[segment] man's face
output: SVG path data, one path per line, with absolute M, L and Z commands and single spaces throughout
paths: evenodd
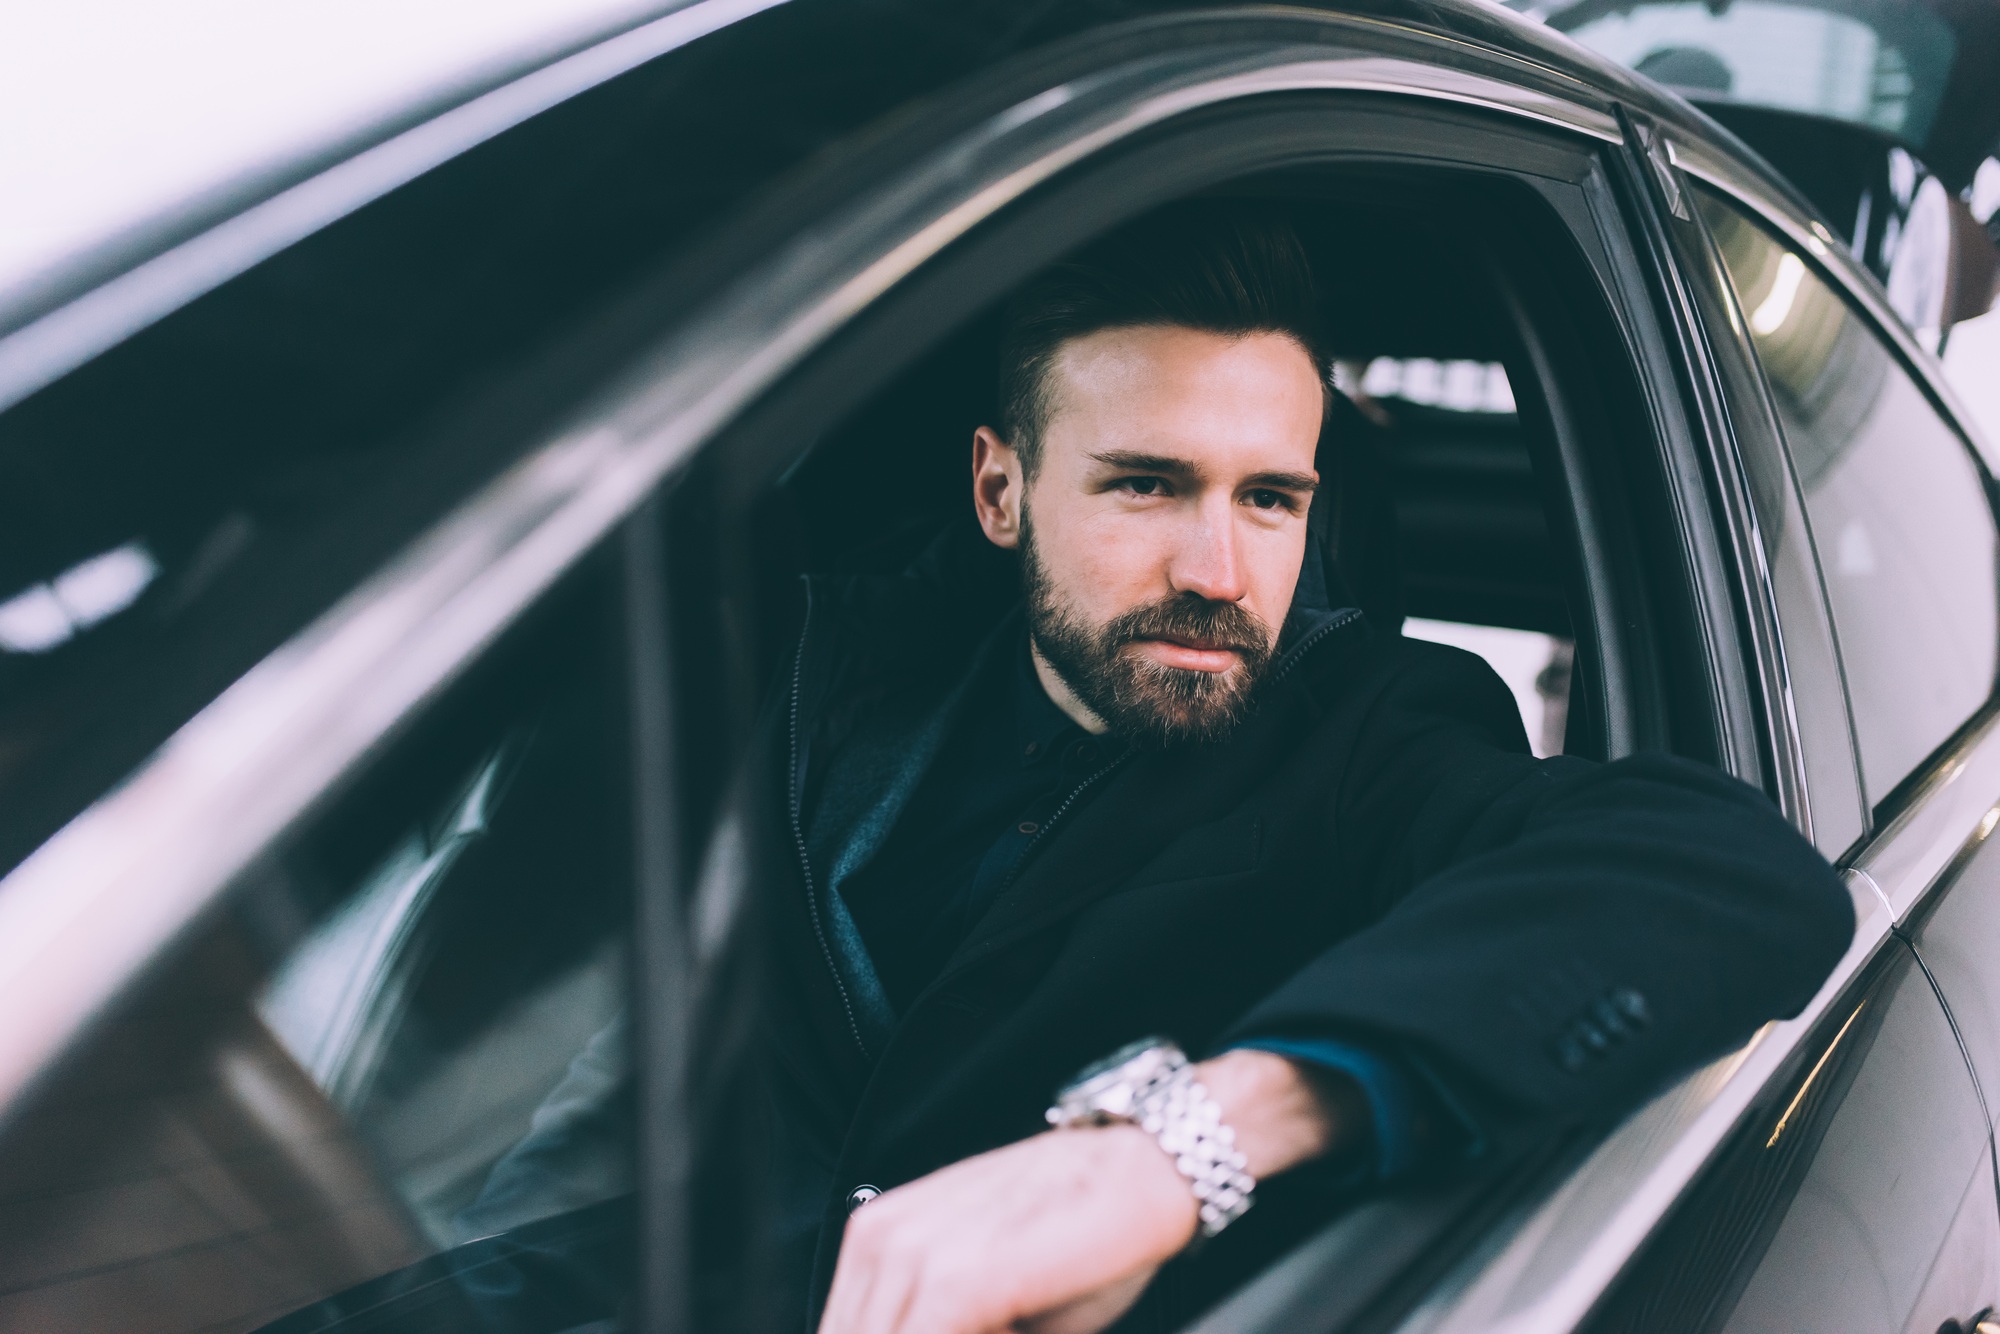
M 999 545 L 1022 547 L 1036 664 L 1061 704 L 1079 703 L 1100 722 L 1137 740 L 1165 744 L 1218 737 L 1240 718 L 1274 647 L 1302 565 L 1324 397 L 1309 354 L 1287 336 L 1265 333 L 1228 337 L 1173 326 L 1103 330 L 1062 345 L 1050 371 L 1051 406 L 1035 476 L 1024 484 L 1018 455 L 985 427 L 975 437 L 975 499 L 986 534 Z

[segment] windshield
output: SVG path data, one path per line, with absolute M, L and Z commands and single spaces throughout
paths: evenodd
M 1728 101 L 1820 115 L 1876 128 L 1920 145 L 1927 137 L 1957 53 L 1950 26 L 1927 8 L 1896 0 L 1557 0 L 1510 0 L 1511 4 L 1608 57 L 1695 99 Z

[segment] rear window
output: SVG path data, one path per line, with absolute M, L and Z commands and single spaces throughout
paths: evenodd
M 1696 197 L 1719 246 L 1772 393 L 1802 490 L 1838 639 L 1869 798 L 1877 803 L 1981 707 L 1992 693 L 2000 657 L 2000 553 L 1984 472 L 1965 443 L 1878 334 L 1800 256 L 1711 191 L 1696 189 Z

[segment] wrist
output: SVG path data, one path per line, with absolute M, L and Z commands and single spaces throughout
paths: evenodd
M 1261 1179 L 1323 1155 L 1342 1152 L 1356 1146 L 1366 1131 L 1368 1114 L 1364 1095 L 1353 1080 L 1336 1072 L 1307 1071 L 1289 1059 L 1267 1052 L 1241 1047 L 1194 1066 L 1196 1075 L 1217 1102 L 1253 1177 Z
M 1204 1238 L 1215 1236 L 1254 1204 L 1255 1179 L 1246 1171 L 1247 1157 L 1236 1147 L 1234 1130 L 1225 1121 L 1222 1108 L 1200 1082 L 1195 1068 L 1173 1041 L 1157 1037 L 1137 1040 L 1086 1068 L 1059 1091 L 1045 1118 L 1059 1129 L 1124 1122 L 1141 1129 L 1186 1180 L 1195 1199 L 1199 1231 Z
M 1146 1220 L 1146 1243 L 1156 1259 L 1163 1261 L 1186 1249 L 1199 1228 L 1199 1203 L 1171 1156 L 1162 1151 L 1155 1137 L 1133 1123 L 1119 1123 L 1096 1127 L 1080 1127 L 1053 1133 L 1086 1136 L 1094 1146 L 1101 1167 L 1111 1179 L 1129 1182 L 1138 1211 Z

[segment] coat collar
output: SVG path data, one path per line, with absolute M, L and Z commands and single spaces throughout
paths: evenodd
M 1158 752 L 1130 752 L 1099 773 L 1096 791 L 1066 826 L 1052 830 L 1048 841 L 974 928 L 940 981 L 964 962 L 1082 907 L 1125 882 L 1184 830 L 1233 808 L 1269 777 L 1306 734 L 1321 707 L 1312 688 L 1322 665 L 1332 665 L 1336 645 L 1363 634 L 1366 626 L 1358 609 L 1324 616 L 1275 666 L 1254 711 L 1230 737 L 1216 744 Z

